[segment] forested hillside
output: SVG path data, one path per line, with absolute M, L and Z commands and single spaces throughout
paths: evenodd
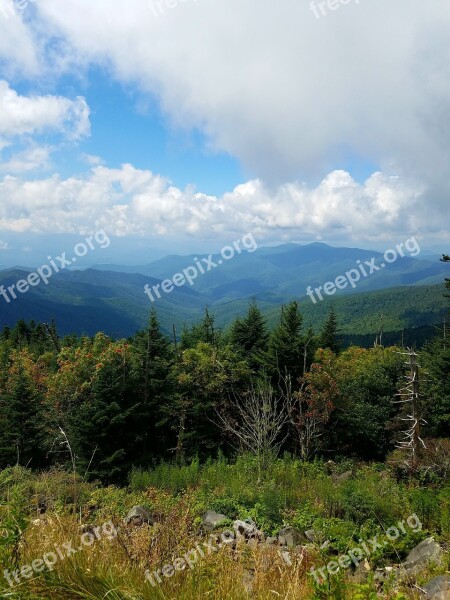
M 420 399 L 413 410 L 420 410 L 419 432 L 413 444 L 408 441 L 410 405 L 398 401 L 412 368 L 407 349 L 378 344 L 371 348 L 341 348 L 336 315 L 331 310 L 317 333 L 305 325 L 296 301 L 284 306 L 274 327 L 269 328 L 255 300 L 243 315 L 221 332 L 211 312 L 173 341 L 162 332 L 154 309 L 147 327 L 130 338 L 115 340 L 100 332 L 93 337 L 59 336 L 55 323 L 20 322 L 13 328 L 4 328 L 0 341 L 0 525 L 0 559 L 6 571 L 2 598 L 14 597 L 17 582 L 23 599 L 97 598 L 115 588 L 117 600 L 171 597 L 199 599 L 208 588 L 208 569 L 215 570 L 217 596 L 239 598 L 254 593 L 269 598 L 273 589 L 287 597 L 336 598 L 385 597 L 399 600 L 414 597 L 412 583 L 424 585 L 434 575 L 441 575 L 444 568 L 441 546 L 432 541 L 440 558 L 411 568 L 409 551 L 432 534 L 444 545 L 450 541 L 448 479 L 450 471 L 450 347 L 445 330 L 436 332 L 419 354 Z M 401 522 L 409 525 L 397 542 L 387 540 L 381 550 L 367 554 L 360 571 L 361 556 L 335 578 L 328 570 L 334 558 L 366 539 L 385 536 L 385 531 L 398 531 Z M 197 544 L 217 544 L 220 536 L 229 535 L 232 543 L 207 555 L 189 550 Z M 43 554 L 45 574 L 29 581 L 23 566 Z M 74 555 L 58 560 L 53 550 L 80 536 L 82 543 Z M 174 564 L 186 565 L 174 578 Z M 320 576 L 314 568 L 328 563 Z

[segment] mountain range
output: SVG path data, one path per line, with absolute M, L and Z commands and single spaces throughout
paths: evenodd
M 387 333 L 434 325 L 442 321 L 449 310 L 443 283 L 449 266 L 437 261 L 405 256 L 366 277 L 362 277 L 354 289 L 350 286 L 313 304 L 306 294 L 307 286 L 315 288 L 375 259 L 378 265 L 383 259 L 382 253 L 354 248 L 335 248 L 319 242 L 307 245 L 287 244 L 275 247 L 264 247 L 252 252 L 242 252 L 229 261 L 221 260 L 220 255 L 211 257 L 216 267 L 196 278 L 192 286 L 186 283 L 152 302 L 144 292 L 144 285 L 155 286 L 206 257 L 202 255 L 179 256 L 174 254 L 144 265 L 99 265 L 83 270 L 66 270 L 52 276 L 47 286 L 42 283 L 8 303 L 0 296 L 0 326 L 13 326 L 18 319 L 46 321 L 54 317 L 62 334 L 75 332 L 91 335 L 100 330 L 116 337 L 128 336 L 145 325 L 151 306 L 156 308 L 164 330 L 169 334 L 174 323 L 178 331 L 200 318 L 206 305 L 216 315 L 218 326 L 226 326 L 239 314 L 244 313 L 250 298 L 255 297 L 271 325 L 279 319 L 280 305 L 294 299 L 299 300 L 306 324 L 318 328 L 333 305 L 338 314 L 342 333 L 348 336 L 371 336 L 382 328 Z M 26 277 L 32 269 L 17 267 L 0 272 L 0 285 L 7 287 Z

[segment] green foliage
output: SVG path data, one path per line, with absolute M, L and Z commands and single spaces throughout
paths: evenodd
M 299 311 L 299 306 L 297 302 L 293 301 L 288 305 L 282 307 L 281 314 L 280 323 L 273 331 L 270 337 L 268 355 L 268 368 L 274 375 L 275 380 L 279 379 L 280 375 L 283 377 L 290 376 L 294 382 L 299 378 L 303 371 L 303 351 L 304 341 L 301 333 L 302 323 L 303 319 Z
M 19 464 L 36 468 L 41 467 L 43 463 L 45 443 L 42 422 L 43 415 L 41 394 L 37 388 L 30 372 L 31 357 L 26 352 L 22 353 L 14 352 L 11 357 L 11 364 L 8 374 L 5 373 L 4 387 L 0 391 L 0 464 L 7 465 Z
M 268 343 L 269 337 L 266 322 L 254 298 L 250 303 L 247 314 L 243 319 L 237 318 L 231 326 L 230 337 L 231 344 L 243 357 L 253 371 L 257 371 L 261 366 L 264 360 L 264 356 L 268 349 Z
M 333 308 L 332 308 L 322 328 L 319 338 L 319 347 L 328 349 L 337 354 L 340 349 L 340 345 L 338 341 L 338 325 L 336 313 L 335 313 Z
M 137 491 L 145 490 L 150 487 L 156 487 L 161 488 L 174 494 L 178 494 L 180 492 L 198 484 L 200 477 L 200 466 L 199 459 L 195 458 L 189 465 L 178 466 L 162 463 L 151 471 L 133 470 L 130 476 L 130 485 L 132 490 Z

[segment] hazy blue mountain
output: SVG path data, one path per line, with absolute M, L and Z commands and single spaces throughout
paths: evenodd
M 244 252 L 201 276 L 195 282 L 195 289 L 215 300 L 222 298 L 234 299 L 247 295 L 253 295 L 266 300 L 305 296 L 307 286 L 315 288 L 344 274 L 351 269 L 358 268 L 357 260 L 363 262 L 376 258 L 377 265 L 383 262 L 382 253 L 354 248 L 335 248 L 322 243 L 315 243 L 307 245 L 288 244 L 270 248 L 264 247 L 252 253 Z M 361 277 L 355 290 L 350 287 L 338 293 L 340 295 L 407 285 L 430 285 L 440 283 L 448 271 L 445 265 L 439 261 L 421 260 L 420 255 L 416 259 L 406 256 L 365 278 Z M 171 278 L 176 272 L 181 272 L 204 255 L 195 255 L 185 256 L 171 255 L 145 265 L 130 266 L 125 269 L 119 266 L 99 265 L 93 268 L 139 273 L 160 279 Z M 214 255 L 212 260 L 216 263 L 220 260 L 220 256 Z M 366 265 L 367 273 L 371 270 Z
M 165 331 L 170 334 L 174 323 L 178 331 L 200 318 L 206 305 L 217 315 L 218 324 L 224 326 L 244 312 L 251 297 L 256 297 L 271 324 L 277 321 L 281 304 L 294 299 L 300 300 L 306 324 L 319 327 L 333 303 L 339 315 L 343 334 L 363 336 L 378 331 L 383 321 L 384 330 L 395 332 L 413 327 L 426 327 L 442 320 L 447 308 L 447 301 L 443 296 L 443 280 L 449 269 L 443 263 L 405 257 L 368 277 L 359 281 L 355 290 L 348 288 L 314 305 L 305 294 L 307 286 L 317 287 L 356 267 L 358 261 L 369 261 L 374 257 L 379 265 L 383 259 L 381 253 L 353 248 L 333 248 L 325 244 L 315 243 L 304 246 L 289 244 L 271 248 L 262 248 L 252 253 L 244 252 L 197 278 L 192 286 L 177 287 L 152 303 L 144 291 L 144 285 L 153 286 L 194 264 L 201 256 L 169 256 L 144 266 L 98 266 L 94 269 L 66 271 L 53 275 L 48 285 L 41 284 L 8 303 L 0 296 L 0 326 L 12 325 L 19 319 L 46 321 L 54 317 L 62 333 L 79 332 L 91 335 L 100 329 L 113 336 L 127 336 L 145 325 L 151 305 L 156 307 Z M 26 277 L 29 269 L 15 268 L 0 272 L 0 284 L 7 287 Z M 216 256 L 212 260 L 217 263 L 220 258 Z

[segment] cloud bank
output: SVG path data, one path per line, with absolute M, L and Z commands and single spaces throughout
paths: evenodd
M 164 178 L 128 165 L 116 170 L 98 166 L 86 175 L 63 179 L 59 175 L 30 181 L 5 176 L 0 187 L 0 227 L 17 231 L 76 231 L 97 224 L 111 228 L 119 235 L 168 235 L 172 232 L 205 238 L 228 232 L 259 231 L 269 240 L 308 237 L 312 239 L 375 239 L 392 234 L 415 233 L 447 239 L 449 234 L 450 98 L 450 13 L 444 0 L 366 0 L 344 6 L 317 21 L 306 0 L 202 0 L 178 3 L 175 7 L 155 14 L 147 0 L 128 0 L 126 5 L 105 0 L 64 0 L 40 0 L 33 6 L 33 18 L 18 17 L 10 22 L 0 22 L 0 52 L 12 79 L 19 68 L 29 77 L 57 78 L 69 72 L 85 73 L 94 64 L 122 84 L 135 86 L 157 101 L 171 126 L 203 131 L 209 148 L 227 152 L 239 159 L 249 174 L 249 180 L 218 199 L 190 189 L 178 190 Z M 57 123 L 77 140 L 89 132 L 89 109 L 83 99 L 70 100 L 60 97 L 22 98 L 4 81 L 0 86 L 0 97 L 9 99 L 6 118 L 0 117 L 0 136 L 29 133 Z M 375 164 L 374 174 L 361 183 L 353 179 L 347 164 Z

